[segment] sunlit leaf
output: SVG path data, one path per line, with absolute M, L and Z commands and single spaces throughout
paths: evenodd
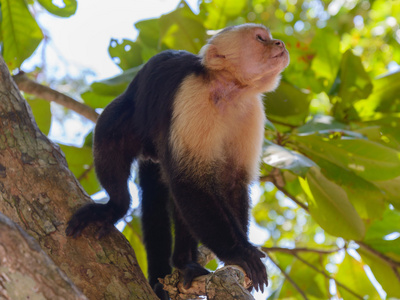
M 316 36 L 314 37 L 310 47 L 313 49 L 318 49 L 315 56 L 312 61 L 311 66 L 312 69 L 318 77 L 322 77 L 326 79 L 324 85 L 329 89 L 334 81 L 338 72 L 340 64 L 341 53 L 339 49 L 340 43 L 340 37 L 327 27 L 322 30 L 318 30 Z
M 327 280 L 324 276 L 313 269 L 299 260 L 295 260 L 291 266 L 290 271 L 288 274 L 301 290 L 305 293 L 311 297 L 315 297 L 315 299 L 329 299 L 328 292 L 326 288 Z M 302 299 L 302 297 L 289 281 L 284 281 L 278 299 Z M 324 259 L 319 255 L 315 253 L 309 253 L 303 254 L 300 257 L 318 269 L 322 270 L 324 269 L 323 265 Z
M 374 86 L 372 94 L 366 99 L 360 101 L 355 104 L 355 107 L 360 115 L 364 117 L 368 117 L 372 115 L 376 112 L 381 112 L 400 111 L 400 72 L 396 72 L 383 77 L 378 78 L 373 81 L 373 86 Z
M 134 250 L 137 261 L 142 271 L 147 278 L 147 267 L 148 269 L 147 261 L 147 257 L 144 245 L 143 245 L 141 228 L 140 225 L 140 219 L 136 216 L 131 216 L 133 217 L 132 221 L 127 224 L 122 232 L 129 242 Z
M 205 44 L 206 36 L 206 31 L 203 25 L 201 18 L 193 13 L 189 7 L 185 2 L 181 2 L 178 9 L 168 14 L 162 16 L 159 20 L 161 42 L 165 44 L 169 48 L 179 50 L 186 50 L 192 53 L 197 54 L 201 48 Z
M 94 170 L 93 163 L 92 148 L 88 147 L 77 148 L 72 146 L 60 145 L 61 149 L 65 155 L 69 168 L 73 173 L 88 194 L 93 194 L 101 190 L 101 187 L 98 181 Z
M 388 297 L 400 298 L 400 287 L 399 280 L 396 274 L 391 266 L 384 260 L 380 257 L 363 248 L 360 248 L 356 250 L 361 256 L 363 261 L 369 266 L 375 277 L 387 294 Z M 397 268 L 397 275 L 400 271 L 400 268 Z
M 345 129 L 346 125 L 335 120 L 332 116 L 324 115 L 317 115 L 312 118 L 312 119 L 302 126 L 301 126 L 297 128 L 297 132 L 302 133 L 312 133 L 323 130 L 331 130 L 335 131 Z
M 283 81 L 282 81 L 280 85 L 277 90 L 272 93 L 269 93 L 264 96 L 264 100 L 266 113 L 268 117 L 272 122 L 277 121 L 281 123 L 292 125 L 299 125 L 303 123 L 309 111 L 309 96 L 292 85 Z
M 304 176 L 307 172 L 309 168 L 316 165 L 313 161 L 306 157 L 300 154 L 280 146 L 268 141 L 265 141 L 266 145 L 263 152 L 263 162 L 276 168 L 289 170 L 296 174 L 300 176 Z
M 206 16 L 204 23 L 205 27 L 209 29 L 220 29 L 225 27 L 228 20 L 241 14 L 242 11 L 247 3 L 245 0 L 237 0 L 233 1 L 221 0 L 216 0 L 206 3 L 202 3 L 200 11 L 204 13 Z
M 381 299 L 377 291 L 367 276 L 364 270 L 362 263 L 357 261 L 347 253 L 343 261 L 339 266 L 339 270 L 335 277 L 336 280 L 343 284 L 357 295 L 355 295 L 341 286 L 337 285 L 338 292 L 341 297 L 346 300 L 357 300 L 361 298 L 360 297 L 371 300 L 379 300 Z
M 400 152 L 375 142 L 364 139 L 348 138 L 342 138 L 334 136 L 331 138 L 321 135 L 313 134 L 309 135 L 296 136 L 295 139 L 302 152 L 304 151 L 309 156 L 323 158 L 345 169 L 350 170 L 359 176 L 367 180 L 383 180 L 392 179 L 400 175 Z
M 390 239 L 385 239 L 389 234 L 400 233 L 400 212 L 396 210 L 387 209 L 384 214 L 382 219 L 374 221 L 368 229 L 363 242 L 367 244 L 371 247 L 378 251 L 394 258 L 400 261 L 400 238 Z
M 40 130 L 46 135 L 49 133 L 51 124 L 51 117 L 50 102 L 45 100 L 39 99 L 33 98 L 35 99 L 29 99 L 29 97 L 26 97 L 29 104 L 31 108 L 37 124 Z
M 361 218 L 349 200 L 345 191 L 340 186 L 329 180 L 322 174 L 318 168 L 312 167 L 307 174 L 306 180 L 300 179 L 303 188 L 309 198 L 309 210 L 312 216 L 324 230 L 332 235 L 342 237 L 346 239 L 352 239 L 357 240 L 362 239 L 365 233 L 365 228 Z
M 51 13 L 60 17 L 69 17 L 74 14 L 75 14 L 77 7 L 77 1 L 75 0 L 61 0 L 62 4 L 60 6 L 55 4 L 54 2 L 60 2 L 60 0 L 59 1 L 49 0 L 37 0 L 47 11 Z
M 390 180 L 380 181 L 374 181 L 373 183 L 385 192 L 386 198 L 388 201 L 394 204 L 399 204 L 400 206 L 400 177 L 398 177 Z
M 352 51 L 348 49 L 343 55 L 341 64 L 340 69 L 340 74 L 338 79 L 340 83 L 337 88 L 338 90 L 338 94 L 343 102 L 343 105 L 346 106 L 351 104 L 358 100 L 367 98 L 372 91 L 372 84 L 371 80 L 369 76 L 366 72 L 362 64 L 360 57 L 354 55 Z
M 323 169 L 323 173 L 326 177 L 342 187 L 346 193 L 350 201 L 362 219 L 368 224 L 373 220 L 382 218 L 383 213 L 385 209 L 384 194 L 381 190 L 370 182 L 358 176 L 352 172 L 342 168 L 328 161 L 321 158 L 315 158 L 315 162 Z
M 37 23 L 30 13 L 24 0 L 1 0 L 1 32 L 3 43 L 2 48 L 2 55 L 10 70 L 13 70 L 20 67 L 20 66 L 24 60 L 31 56 L 43 38 L 43 35 Z

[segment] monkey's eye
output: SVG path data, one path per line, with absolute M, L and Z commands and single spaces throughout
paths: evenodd
M 261 35 L 257 34 L 256 37 L 258 41 L 262 42 L 266 42 L 267 40 L 262 37 Z

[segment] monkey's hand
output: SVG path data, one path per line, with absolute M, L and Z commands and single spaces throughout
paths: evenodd
M 266 268 L 261 259 L 265 257 L 265 254 L 253 246 L 248 247 L 250 248 L 246 248 L 240 256 L 232 259 L 226 260 L 225 263 L 230 264 L 238 265 L 243 268 L 247 275 L 251 280 L 254 287 L 256 291 L 261 290 L 259 291 L 264 292 L 264 284 L 268 287 L 268 278 Z
M 112 208 L 106 204 L 90 203 L 80 208 L 71 218 L 65 231 L 67 236 L 71 236 L 74 238 L 79 237 L 87 226 L 92 223 L 96 223 L 99 227 L 99 229 L 96 234 L 96 238 L 99 239 L 109 233 L 109 232 L 113 227 L 114 223 L 120 218 L 114 216 L 112 212 Z

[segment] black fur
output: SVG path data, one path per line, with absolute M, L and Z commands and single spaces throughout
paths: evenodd
M 217 162 L 206 167 L 201 179 L 195 177 L 180 168 L 171 153 L 169 141 L 173 103 L 176 93 L 184 79 L 191 74 L 196 74 L 207 82 L 208 74 L 199 57 L 184 51 L 165 51 L 152 58 L 140 71 L 124 93 L 112 102 L 100 116 L 95 130 L 94 147 L 95 166 L 98 178 L 110 197 L 108 204 L 90 204 L 78 210 L 69 222 L 65 233 L 70 236 L 79 236 L 84 228 L 91 223 L 98 223 L 100 227 L 97 236 L 101 237 L 127 212 L 130 202 L 127 184 L 132 162 L 137 159 L 139 163 L 139 177 L 142 199 L 141 203 L 144 240 L 148 256 L 149 280 L 160 298 L 169 299 L 158 283 L 157 278 L 163 277 L 172 271 L 169 261 L 171 254 L 171 231 L 170 216 L 173 216 L 175 232 L 174 252 L 172 256 L 172 264 L 184 272 L 184 283 L 188 288 L 193 278 L 209 272 L 196 262 L 198 240 L 207 245 L 223 262 L 241 265 L 256 286 L 262 290 L 267 278 L 264 266 L 260 260 L 264 255 L 248 242 L 247 235 L 249 202 L 248 195 L 248 186 L 249 180 L 243 170 L 232 169 L 232 164 Z

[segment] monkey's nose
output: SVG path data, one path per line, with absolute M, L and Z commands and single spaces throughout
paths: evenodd
M 280 47 L 285 47 L 285 45 L 282 41 L 278 40 L 276 40 L 274 41 L 275 45 L 276 45 Z

